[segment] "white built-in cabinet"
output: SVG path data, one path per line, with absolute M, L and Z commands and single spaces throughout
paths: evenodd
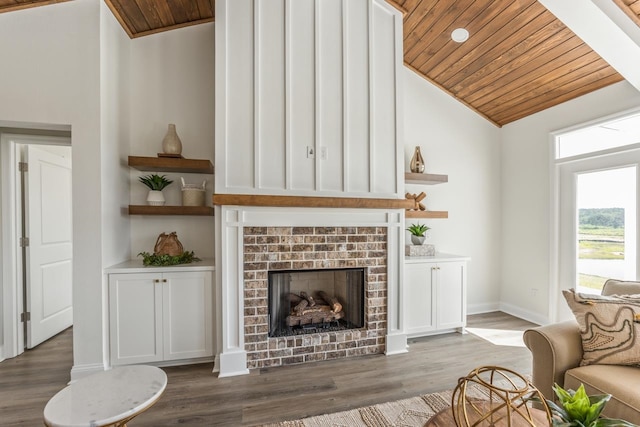
M 108 269 L 110 360 L 111 366 L 141 363 L 162 362 L 200 360 L 213 357 L 213 260 L 206 260 L 200 263 L 189 265 L 166 267 L 142 267 L 139 261 L 130 261 Z
M 466 325 L 466 304 L 467 264 L 468 258 L 459 256 L 444 254 L 427 257 L 406 257 L 404 269 L 405 309 L 404 316 L 406 336 L 414 337 L 457 330 L 463 332 Z

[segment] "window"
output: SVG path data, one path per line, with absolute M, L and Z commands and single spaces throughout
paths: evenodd
M 640 112 L 636 114 L 602 123 L 598 125 L 591 126 L 581 129 L 557 135 L 555 143 L 555 159 L 562 159 L 590 153 L 593 153 L 630 145 L 640 143 Z

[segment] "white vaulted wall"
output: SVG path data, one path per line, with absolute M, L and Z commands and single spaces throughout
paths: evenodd
M 397 126 L 397 116 L 401 107 L 397 82 L 402 62 L 402 21 L 400 13 L 382 0 L 223 0 L 216 4 L 216 193 L 314 195 L 364 197 L 395 197 L 402 193 L 401 172 L 404 165 L 400 148 L 401 128 Z

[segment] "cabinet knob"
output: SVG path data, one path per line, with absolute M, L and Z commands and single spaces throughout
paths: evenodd
M 167 279 L 162 279 L 162 282 L 165 283 L 167 282 Z

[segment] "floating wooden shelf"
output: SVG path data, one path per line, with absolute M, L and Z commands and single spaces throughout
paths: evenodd
M 128 161 L 129 166 L 141 171 L 160 172 L 197 173 L 214 174 L 214 169 L 211 161 L 204 159 L 188 159 L 180 158 L 158 157 L 151 157 L 129 156 Z
M 129 205 L 129 215 L 181 215 L 204 216 L 214 216 L 214 208 L 207 206 L 161 206 L 139 205 Z
M 264 206 L 273 207 L 311 207 L 334 208 L 355 208 L 378 209 L 407 209 L 415 206 L 412 201 L 404 199 L 353 198 L 304 196 L 284 196 L 262 195 L 217 194 L 213 194 L 212 199 L 214 205 Z
M 405 183 L 414 184 L 430 185 L 434 185 L 448 182 L 448 175 L 433 174 L 419 173 L 405 173 Z
M 405 211 L 405 218 L 423 218 L 440 219 L 444 219 L 448 218 L 448 211 Z

